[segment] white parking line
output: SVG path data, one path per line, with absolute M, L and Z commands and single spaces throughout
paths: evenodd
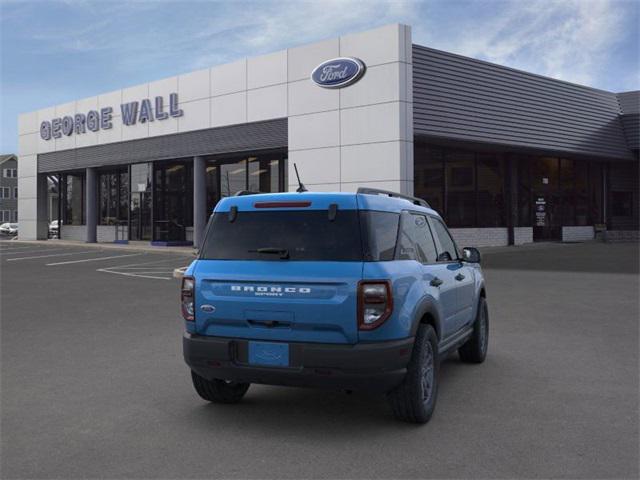
M 30 251 L 28 250 L 34 251 L 39 250 L 43 250 L 46 248 L 40 247 L 34 247 L 28 246 L 30 247 L 19 246 L 21 247 L 0 248 L 0 253 L 4 252 L 25 251 Z
M 7 262 L 33 259 L 53 257 L 64 256 L 74 255 L 79 254 L 96 253 L 96 250 L 91 250 L 89 251 L 72 252 L 66 253 L 52 254 L 42 255 L 38 255 L 26 257 L 12 258 L 6 259 Z
M 137 254 L 120 255 L 104 257 L 93 258 L 78 260 L 76 260 L 46 264 L 46 266 L 54 266 L 86 262 L 97 261 L 112 259 L 129 257 L 133 256 L 144 255 L 143 253 L 135 253 Z
M 171 277 L 162 277 L 151 275 L 147 275 L 139 273 L 135 273 L 121 272 L 102 269 L 100 269 L 97 271 L 108 273 L 125 276 L 152 279 L 167 280 L 171 280 Z
M 68 251 L 68 249 L 35 249 L 31 248 L 33 249 L 18 249 L 6 251 L 0 250 L 0 256 L 8 255 L 23 254 L 26 252 L 24 251 L 29 251 L 41 253 L 47 253 L 64 251 Z
M 168 263 L 175 264 L 178 259 L 172 258 L 157 261 L 132 264 L 102 268 L 96 271 L 131 277 L 135 277 L 152 279 L 169 280 L 173 279 L 173 267 L 167 266 L 157 265 L 163 263 Z M 165 274 L 168 276 L 158 276 L 161 274 Z

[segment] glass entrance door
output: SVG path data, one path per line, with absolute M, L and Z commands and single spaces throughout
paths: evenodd
M 129 239 L 150 241 L 152 236 L 152 165 L 148 163 L 130 165 L 130 205 L 129 228 Z
M 131 193 L 130 227 L 129 240 L 140 240 L 151 241 L 151 197 L 150 193 L 141 193 Z
M 561 229 L 562 225 L 561 214 L 561 197 L 559 187 L 559 159 L 552 157 L 543 157 L 535 160 L 532 166 L 532 176 L 531 174 L 532 188 L 533 224 L 533 237 L 534 241 L 553 241 L 561 239 Z

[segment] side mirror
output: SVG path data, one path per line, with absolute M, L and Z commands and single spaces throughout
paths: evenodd
M 464 247 L 463 250 L 462 260 L 466 262 L 473 263 L 481 263 L 481 257 L 480 253 L 478 249 L 473 247 Z

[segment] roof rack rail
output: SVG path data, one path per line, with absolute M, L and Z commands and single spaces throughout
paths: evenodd
M 240 190 L 233 195 L 236 196 L 242 196 L 259 194 L 262 192 L 258 192 L 246 190 Z
M 431 208 L 429 204 L 424 200 L 419 198 L 406 195 L 391 191 L 373 188 L 365 187 L 360 187 L 357 191 L 358 194 L 383 195 L 390 197 L 402 199 L 409 201 L 414 204 L 428 208 Z

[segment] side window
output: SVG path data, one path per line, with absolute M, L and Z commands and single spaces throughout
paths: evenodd
M 426 217 L 423 215 L 403 212 L 401 219 L 401 227 L 398 242 L 397 259 L 402 260 L 415 260 L 422 263 L 432 263 L 436 261 L 436 249 Z
M 450 261 L 455 260 L 459 257 L 455 243 L 443 223 L 438 219 L 430 217 L 430 221 L 433 231 L 439 242 L 438 257 L 438 261 Z
M 393 260 L 398 232 L 399 214 L 395 213 L 375 211 L 360 211 L 360 221 L 362 238 L 365 257 L 366 261 L 382 261 Z

